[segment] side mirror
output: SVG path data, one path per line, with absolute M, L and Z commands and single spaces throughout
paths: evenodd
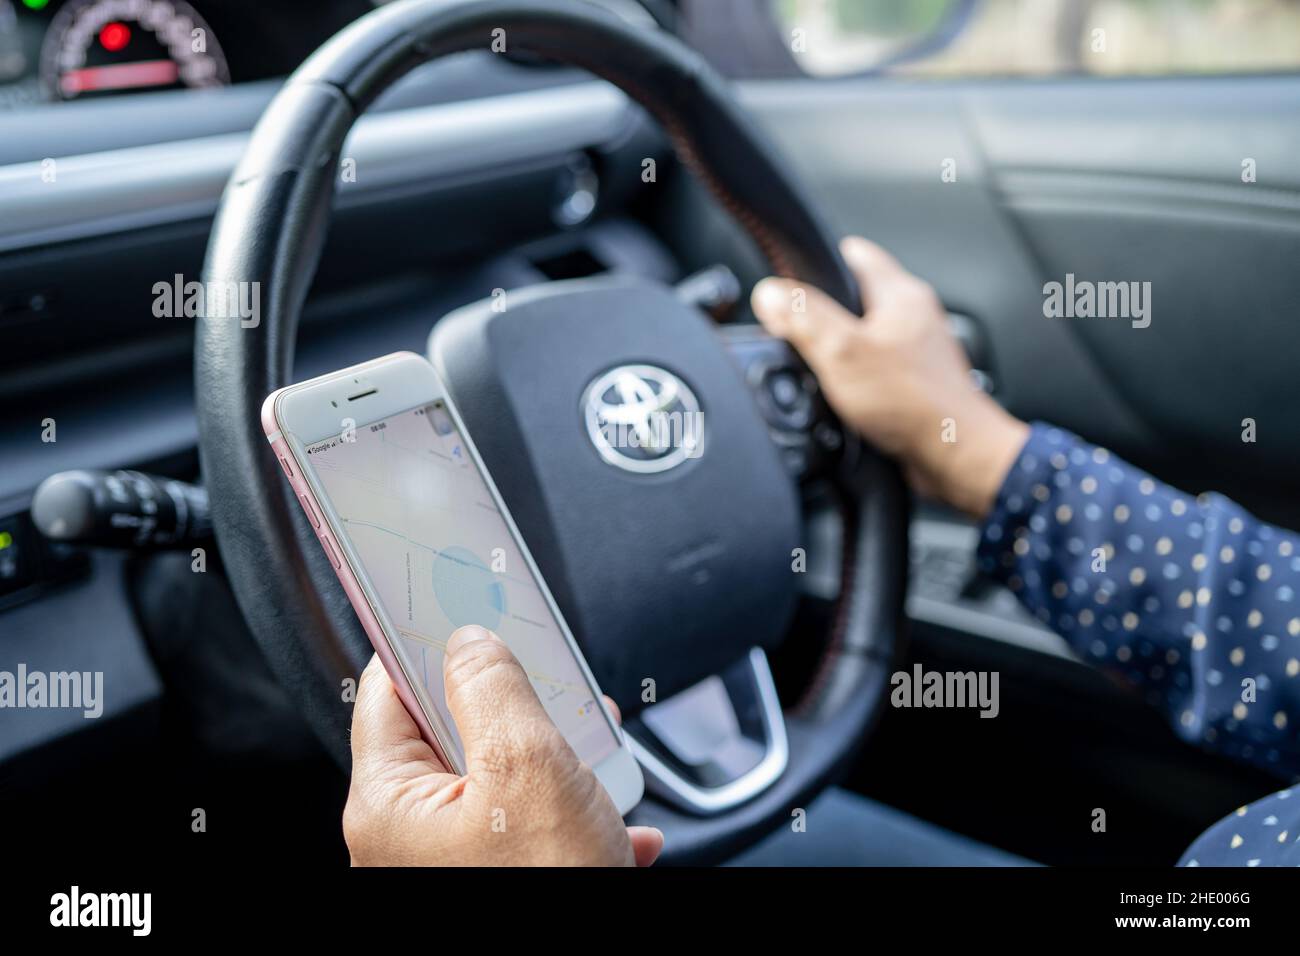
M 805 73 L 817 76 L 839 76 L 881 70 L 939 51 L 951 43 L 964 29 L 979 0 L 910 0 L 904 3 L 875 0 L 769 0 L 774 20 L 795 62 Z

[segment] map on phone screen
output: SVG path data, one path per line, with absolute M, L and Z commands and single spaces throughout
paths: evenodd
M 526 561 L 443 401 L 438 401 L 306 446 L 307 458 L 342 524 L 338 529 L 358 555 L 380 606 L 375 609 L 412 684 L 421 684 L 452 735 L 456 752 L 463 758 L 461 743 L 445 704 L 443 662 L 447 638 L 459 626 L 477 624 L 497 633 L 519 660 L 549 715 L 582 760 L 593 767 L 617 748 L 617 742 Z

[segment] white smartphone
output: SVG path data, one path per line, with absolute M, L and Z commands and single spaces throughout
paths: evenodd
M 438 376 L 426 359 L 413 353 L 398 353 L 275 391 L 265 401 L 261 418 L 267 437 L 405 705 L 440 758 L 457 773 L 464 773 L 463 749 L 445 702 L 443 671 L 444 644 L 457 627 L 474 623 L 495 631 L 520 660 L 546 710 L 581 760 L 592 768 L 623 814 L 643 796 L 643 776 L 591 673 Z

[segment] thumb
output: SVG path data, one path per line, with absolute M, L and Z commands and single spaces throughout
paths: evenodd
M 473 625 L 458 628 L 448 641 L 444 663 L 444 679 L 447 704 L 464 747 L 467 773 L 510 774 L 521 765 L 529 765 L 541 754 L 572 753 L 540 702 L 525 671 L 502 640 L 486 628 Z
M 635 863 L 637 867 L 648 867 L 652 865 L 661 853 L 664 845 L 664 834 L 658 828 L 642 826 L 627 827 L 627 833 L 632 846 Z

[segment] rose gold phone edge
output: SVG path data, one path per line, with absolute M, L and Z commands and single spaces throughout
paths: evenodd
M 535 582 L 583 674 L 592 689 L 616 741 L 616 749 L 593 769 L 623 815 L 639 802 L 644 792 L 644 778 L 623 734 L 604 702 L 603 695 L 511 516 L 440 378 L 424 357 L 412 352 L 397 352 L 280 388 L 268 395 L 261 409 L 261 422 L 265 435 L 337 576 L 372 645 L 390 677 L 402 703 L 439 759 L 456 773 L 464 773 L 451 748 L 445 746 L 434 723 L 442 724 L 440 714 L 431 718 L 393 648 L 364 583 L 357 574 L 329 519 L 331 509 L 324 508 L 293 445 L 285 439 L 288 430 L 280 419 L 281 401 L 290 393 L 318 387 L 397 361 L 417 361 L 425 367 L 436 389 L 430 399 L 443 398 L 467 450 L 530 569 Z M 609 773 L 600 773 L 608 765 Z M 418 400 L 408 407 L 418 407 Z

